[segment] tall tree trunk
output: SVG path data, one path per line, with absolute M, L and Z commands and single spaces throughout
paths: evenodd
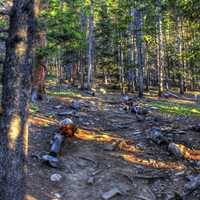
M 144 89 L 144 72 L 144 57 L 143 52 L 142 31 L 142 21 L 143 23 L 142 11 L 136 9 L 135 12 L 135 30 L 136 40 L 137 58 L 138 71 L 139 81 L 139 91 L 138 95 L 139 97 L 143 97 Z
M 177 17 L 178 37 L 177 39 L 178 43 L 178 49 L 179 65 L 179 84 L 180 94 L 184 94 L 184 64 L 182 58 L 183 54 L 182 56 L 183 53 L 182 50 L 183 52 L 182 45 L 182 39 L 183 39 L 181 35 L 182 24 L 180 18 L 181 17 Z
M 46 37 L 46 32 L 44 29 L 45 27 L 43 23 L 41 27 L 44 27 L 38 31 L 37 35 L 38 36 L 34 38 L 34 58 L 35 56 L 34 63 L 34 70 L 32 75 L 33 81 L 33 85 L 32 98 L 33 101 L 34 97 L 33 99 L 34 95 L 36 98 L 43 99 L 43 95 L 45 94 L 45 78 L 47 70 L 46 65 L 46 59 L 44 56 L 44 55 L 37 54 L 37 50 L 35 49 L 41 49 L 45 47 L 47 42 Z M 35 18 L 38 18 L 40 14 L 40 11 L 46 7 L 48 7 L 48 4 L 46 3 L 41 3 L 41 0 L 35 0 L 35 4 L 34 8 L 35 12 Z
M 133 66 L 134 68 L 133 63 L 134 50 L 133 47 L 133 26 L 132 28 L 133 24 L 133 20 L 131 20 L 131 21 L 128 25 L 128 51 L 127 55 L 128 69 L 129 67 L 128 72 L 128 88 L 129 92 L 132 91 L 134 91 L 134 84 L 133 79 L 134 81 L 133 77 L 134 75 L 133 72 L 134 74 Z M 130 8 L 129 12 L 129 16 L 132 17 L 134 16 L 134 9 L 132 8 Z
M 158 0 L 156 1 L 157 7 L 157 29 L 158 45 L 158 53 L 157 51 L 158 55 L 159 53 L 157 61 L 158 71 L 159 90 L 158 95 L 161 96 L 164 90 L 163 78 L 164 74 L 164 47 L 163 40 L 162 23 L 162 19 L 161 8 L 161 4 L 160 0 Z
M 6 46 L 6 57 L 3 70 L 3 88 L 2 101 L 3 115 L 1 120 L 0 133 L 0 187 L 0 199 L 5 200 L 23 200 L 25 192 L 25 163 L 28 152 L 28 119 L 29 101 L 31 85 L 31 78 L 32 66 L 31 62 L 33 37 L 35 27 L 33 7 L 34 1 L 32 0 L 28 2 L 25 0 L 14 0 L 11 12 L 10 19 L 9 35 Z
M 81 89 L 84 89 L 84 85 L 85 77 L 84 72 L 85 74 L 85 60 L 84 56 L 85 52 L 84 46 L 84 42 L 86 38 L 87 24 L 87 19 L 86 14 L 85 5 L 82 5 L 81 12 L 81 31 L 83 35 L 82 46 L 80 52 L 80 81 Z
M 123 52 L 124 54 L 123 49 L 121 46 L 120 51 L 120 64 L 121 74 L 120 72 L 121 80 L 121 89 L 122 95 L 125 95 L 126 91 L 125 90 L 125 79 L 124 64 L 124 56 Z
M 88 89 L 91 89 L 92 85 L 92 80 L 93 76 L 92 78 L 93 68 L 93 40 L 94 24 L 94 0 L 90 0 L 90 10 L 89 27 L 89 36 L 88 41 L 89 45 L 88 52 L 88 76 L 87 85 Z

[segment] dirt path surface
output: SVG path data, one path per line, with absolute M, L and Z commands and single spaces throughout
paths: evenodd
M 161 200 L 185 199 L 192 200 L 200 199 L 200 194 L 198 190 L 182 197 L 184 193 L 184 185 L 188 182 L 187 175 L 198 173 L 198 167 L 192 162 L 178 159 L 167 151 L 165 147 L 156 144 L 149 139 L 148 134 L 148 130 L 153 127 L 158 127 L 163 129 L 167 135 L 173 139 L 173 142 L 182 143 L 190 147 L 199 147 L 200 141 L 199 133 L 189 131 L 179 134 L 177 130 L 183 130 L 192 122 L 188 119 L 182 118 L 170 118 L 159 114 L 157 110 L 153 110 L 144 120 L 137 118 L 134 114 L 126 112 L 122 109 L 120 104 L 121 98 L 119 94 L 115 93 L 108 93 L 104 95 L 97 93 L 95 97 L 91 96 L 81 91 L 77 97 L 67 97 L 58 94 L 50 97 L 47 102 L 38 103 L 39 110 L 32 115 L 30 127 L 30 155 L 28 161 L 27 194 L 27 200 L 96 200 L 100 199 L 127 200 L 152 200 L 156 199 Z M 41 156 L 48 153 L 51 139 L 58 129 L 57 122 L 67 117 L 71 117 L 79 127 L 76 136 L 73 140 L 72 144 L 65 144 L 60 157 L 60 168 L 52 168 L 41 162 Z M 72 99 L 78 103 L 80 108 L 71 115 L 59 116 L 67 111 L 71 111 L 70 107 Z M 60 180 L 52 182 L 51 177 L 56 174 Z M 175 132 L 167 131 L 167 129 L 177 131 Z

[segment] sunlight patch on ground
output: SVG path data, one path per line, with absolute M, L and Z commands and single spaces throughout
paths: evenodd
M 29 119 L 29 123 L 30 123 L 37 126 L 45 126 L 54 125 L 58 124 L 58 121 L 54 119 L 49 118 L 42 116 L 30 116 Z
M 71 98 L 68 97 L 56 96 L 53 98 L 58 101 L 62 101 L 60 102 L 67 104 L 67 106 L 71 106 L 70 105 Z
M 141 150 L 131 143 L 131 141 L 128 141 L 122 138 L 115 136 L 109 135 L 105 133 L 99 134 L 97 134 L 93 132 L 81 129 L 78 129 L 76 133 L 76 137 L 79 139 L 88 141 L 105 142 L 113 144 L 121 150 L 134 153 L 136 152 L 140 152 L 143 150 Z M 137 157 L 137 156 L 125 154 L 120 154 L 120 157 L 125 160 L 132 163 L 137 164 L 143 165 L 149 167 L 167 169 L 173 169 L 180 170 L 180 171 L 185 169 L 185 166 L 182 164 L 178 162 L 167 162 L 150 159 L 145 159 Z M 113 155 L 116 155 L 116 153 L 113 153 Z
M 145 105 L 150 106 L 156 107 L 160 109 L 162 111 L 178 115 L 182 115 L 187 116 L 191 115 L 200 116 L 200 108 L 196 106 L 195 108 L 195 106 L 179 105 L 172 105 L 160 102 L 151 102 L 149 103 L 145 103 Z
M 147 99 L 155 100 L 157 102 L 159 101 L 160 103 L 164 102 L 162 103 L 174 103 L 182 105 L 193 105 L 197 102 L 191 100 L 181 99 L 169 98 L 165 99 L 167 98 L 160 98 L 156 96 L 157 97 L 151 96 L 146 96 Z
M 56 76 L 48 75 L 47 75 L 45 80 L 45 84 L 49 86 L 57 86 L 58 82 L 58 80 L 54 77 Z
M 27 194 L 25 197 L 25 200 L 39 200 L 37 199 L 31 195 Z
M 192 95 L 190 94 L 195 95 L 200 95 L 200 91 L 190 91 L 188 92 L 185 93 Z
M 58 90 L 47 90 L 47 94 L 51 96 L 55 96 L 68 97 L 82 97 L 80 93 L 76 92 L 71 91 L 73 90 L 67 89 L 60 89 L 62 90 L 56 89 Z
M 129 152 L 141 152 L 142 150 L 135 146 L 136 145 L 130 144 L 133 142 L 124 139 L 117 136 L 113 136 L 105 133 L 99 134 L 97 134 L 93 132 L 81 129 L 78 129 L 75 134 L 78 139 L 90 141 L 103 142 L 105 142 L 110 143 L 117 147 L 121 150 L 123 150 Z
M 39 112 L 39 108 L 36 104 L 30 103 L 29 110 L 29 112 L 33 114 L 34 113 L 35 113 Z
M 121 155 L 122 158 L 127 161 L 132 163 L 137 164 L 143 165 L 149 167 L 164 169 L 174 169 L 180 171 L 184 170 L 186 168 L 183 164 L 176 162 L 167 162 L 161 161 L 150 159 L 144 159 L 137 157 L 133 155 L 128 155 L 125 154 Z

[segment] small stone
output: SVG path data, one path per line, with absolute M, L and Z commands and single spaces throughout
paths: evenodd
M 170 194 L 165 194 L 164 200 L 171 200 L 175 199 L 175 194 L 173 193 L 168 193 Z
M 200 161 L 197 161 L 196 163 L 197 167 L 200 167 Z
M 131 187 L 128 185 L 123 183 L 119 183 L 118 187 L 122 194 L 126 195 L 127 194 L 131 191 Z
M 143 133 L 141 132 L 137 130 L 138 131 L 133 132 L 134 135 L 137 135 Z
M 55 168 L 59 168 L 59 161 L 56 157 L 49 155 L 43 155 L 42 158 L 42 160 L 52 167 Z
M 177 173 L 176 172 L 175 176 L 181 176 L 185 175 L 185 171 L 182 171 Z
M 83 125 L 88 126 L 91 124 L 88 122 L 83 122 Z
M 151 128 L 148 132 L 149 132 L 149 138 L 154 142 L 160 145 L 160 144 L 164 143 L 162 144 L 167 144 L 167 142 L 168 142 L 166 137 L 164 137 L 162 133 L 160 128 L 155 127 Z
M 104 144 L 103 150 L 104 149 L 106 151 L 113 151 L 115 147 L 113 146 L 115 145 L 109 144 Z
M 89 185 L 93 185 L 95 183 L 95 179 L 92 175 L 92 177 L 89 177 L 87 181 L 88 186 Z
M 175 143 L 170 143 L 168 147 L 168 150 L 172 153 L 177 157 L 179 158 L 183 158 L 184 157 L 180 150 Z
M 80 108 L 81 107 L 79 102 L 77 101 L 72 101 L 71 106 L 71 108 L 75 110 L 79 110 Z
M 51 174 L 50 180 L 53 182 L 59 182 L 62 178 L 63 177 L 59 174 L 53 174 L 52 176 Z
M 136 146 L 139 148 L 144 149 L 145 145 L 146 144 L 138 143 Z
M 124 101 L 128 101 L 130 99 L 129 96 L 126 95 L 122 97 L 123 102 Z
M 120 191 L 119 189 L 115 187 L 115 188 L 112 189 L 107 192 L 103 193 L 102 195 L 102 199 L 105 200 L 109 200 L 115 196 L 122 193 Z
M 63 197 L 62 196 L 60 193 L 55 193 L 54 196 L 59 199 Z
M 60 109 L 64 106 L 60 105 L 58 105 L 53 108 L 57 109 Z

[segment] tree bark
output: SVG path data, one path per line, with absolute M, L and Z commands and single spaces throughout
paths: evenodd
M 31 86 L 32 60 L 32 46 L 35 30 L 33 5 L 34 7 L 34 0 L 27 1 L 25 0 L 14 0 L 10 18 L 9 37 L 6 46 L 6 57 L 3 72 L 3 85 L 2 102 L 3 114 L 0 127 L 0 178 L 0 199 L 5 200 L 23 200 L 25 192 L 25 173 L 26 175 L 25 167 L 26 159 L 28 152 L 28 119 L 29 101 Z
M 138 71 L 139 81 L 139 91 L 138 95 L 139 97 L 143 97 L 144 89 L 144 59 L 143 52 L 142 31 L 142 22 L 143 20 L 142 15 L 142 11 L 137 9 L 135 11 L 135 30 L 136 40 L 137 58 Z
M 84 54 L 85 56 L 84 42 L 86 38 L 87 25 L 87 21 L 86 12 L 85 5 L 82 5 L 81 10 L 81 30 L 83 37 L 82 42 L 82 46 L 80 52 L 80 81 L 81 89 L 84 89 L 85 85 L 84 86 L 85 78 L 85 58 Z
M 37 52 L 37 49 L 41 49 L 45 47 L 47 42 L 46 37 L 46 32 L 44 29 L 44 25 L 41 31 L 40 29 L 37 34 L 37 37 L 34 38 L 34 70 L 32 75 L 33 83 L 33 87 L 32 96 L 35 92 L 36 99 L 38 99 L 42 100 L 45 93 L 45 78 L 47 70 L 46 65 L 46 61 L 43 55 L 39 55 Z M 34 6 L 35 19 L 37 19 L 39 17 L 41 9 L 43 9 L 43 7 L 47 7 L 46 3 L 41 5 L 41 1 L 39 0 L 34 0 L 35 3 Z M 37 23 L 36 20 L 35 23 Z M 33 100 L 33 96 L 32 97 Z
M 177 42 L 178 40 L 178 50 L 179 66 L 179 86 L 180 94 L 182 94 L 183 96 L 184 92 L 184 70 L 185 72 L 184 68 L 184 65 L 182 57 L 183 56 L 182 53 L 183 55 L 182 39 L 183 39 L 181 35 L 182 24 L 180 20 L 180 17 L 177 17 L 177 22 L 178 32 L 177 36 L 178 34 Z
M 164 90 L 163 78 L 164 74 L 164 44 L 163 40 L 162 23 L 162 19 L 161 8 L 161 4 L 160 0 L 158 0 L 156 1 L 157 7 L 157 29 L 158 45 L 158 57 L 157 61 L 158 71 L 159 90 L 158 95 L 161 96 Z
M 88 41 L 89 45 L 88 52 L 88 76 L 87 85 L 88 89 L 91 89 L 92 85 L 92 81 L 93 65 L 93 40 L 94 24 L 94 0 L 91 0 L 90 3 L 90 9 L 89 26 L 89 36 Z

